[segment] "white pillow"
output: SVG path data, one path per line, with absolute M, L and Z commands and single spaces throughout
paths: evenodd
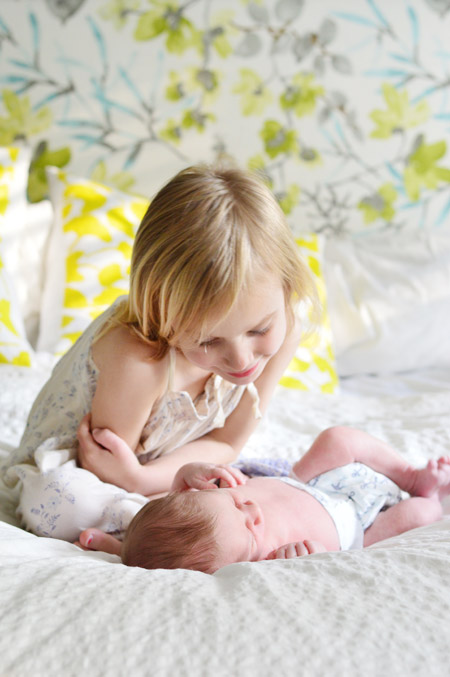
M 397 233 L 379 232 L 339 239 L 328 239 L 325 248 L 325 278 L 327 283 L 329 311 L 339 375 L 344 376 L 362 373 L 391 373 L 431 366 L 450 365 L 450 229 L 435 230 L 426 232 L 406 230 Z

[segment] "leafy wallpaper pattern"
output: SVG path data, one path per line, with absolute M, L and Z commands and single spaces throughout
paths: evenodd
M 273 189 L 295 233 L 316 232 L 339 234 L 375 229 L 442 227 L 450 212 L 450 160 L 447 141 L 450 122 L 450 50 L 447 37 L 450 29 L 450 0 L 40 0 L 3 0 L 0 6 L 0 146 L 22 139 L 34 149 L 28 189 L 31 201 L 47 196 L 45 166 L 65 167 L 76 174 L 150 197 L 168 177 L 189 163 L 229 157 L 261 173 Z

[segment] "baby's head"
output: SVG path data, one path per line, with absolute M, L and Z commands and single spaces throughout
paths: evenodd
M 200 492 L 185 491 L 180 493 L 172 493 L 162 498 L 150 501 L 136 515 L 128 527 L 122 546 L 122 559 L 125 565 L 153 569 L 159 568 L 168 569 L 185 568 L 211 573 L 218 568 L 214 565 L 218 556 L 218 548 L 215 537 L 215 517 L 203 510 L 202 502 L 198 500 Z
M 265 531 L 264 509 L 260 501 L 256 503 L 247 490 L 247 484 L 239 487 L 176 493 L 151 501 L 139 511 L 132 521 L 126 533 L 122 549 L 122 559 L 125 564 L 145 568 L 186 568 L 212 573 L 221 567 L 232 563 L 264 559 L 268 552 Z
M 160 190 L 151 203 L 135 238 L 131 267 L 129 296 L 119 320 L 131 327 L 141 338 L 152 342 L 157 359 L 163 357 L 169 347 L 179 345 L 180 337 L 199 338 L 212 317 L 225 317 L 232 308 L 242 290 L 249 289 L 258 278 L 266 279 L 270 273 L 282 287 L 288 317 L 292 320 L 294 303 L 300 299 L 316 303 L 315 289 L 308 268 L 299 256 L 297 247 L 281 209 L 269 188 L 253 174 L 236 168 L 223 168 L 207 166 L 194 166 L 181 171 Z

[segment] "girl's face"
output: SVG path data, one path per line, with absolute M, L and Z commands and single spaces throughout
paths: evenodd
M 232 309 L 224 319 L 207 325 L 207 334 L 201 341 L 195 342 L 181 341 L 178 347 L 187 360 L 207 371 L 213 372 L 235 385 L 246 385 L 257 379 L 272 356 L 278 352 L 286 336 L 287 324 L 285 302 L 282 285 L 275 276 L 269 275 L 262 281 L 256 283 L 250 291 L 242 291 Z

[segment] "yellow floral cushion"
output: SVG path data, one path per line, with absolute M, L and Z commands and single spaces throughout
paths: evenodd
M 322 272 L 322 238 L 316 234 L 312 234 L 296 240 L 303 256 L 314 276 L 322 308 L 321 323 L 316 332 L 307 336 L 300 344 L 292 360 L 280 381 L 281 385 L 288 388 L 328 393 L 334 393 L 338 386 L 338 379 L 332 343 L 332 333 L 327 308 L 326 286 Z
M 59 356 L 66 352 L 91 322 L 120 296 L 127 293 L 132 245 L 136 231 L 148 206 L 148 200 L 120 192 L 104 185 L 89 180 L 77 178 L 55 168 L 49 169 L 50 195 L 55 214 L 55 219 L 47 252 L 46 275 L 41 314 L 41 326 L 37 349 L 47 351 Z
M 26 336 L 19 303 L 14 285 L 14 280 L 8 269 L 14 262 L 15 251 L 14 232 L 25 218 L 26 206 L 26 190 L 30 157 L 29 149 L 22 147 L 1 147 L 0 152 L 0 364 L 13 364 L 21 366 L 31 366 L 33 353 Z

